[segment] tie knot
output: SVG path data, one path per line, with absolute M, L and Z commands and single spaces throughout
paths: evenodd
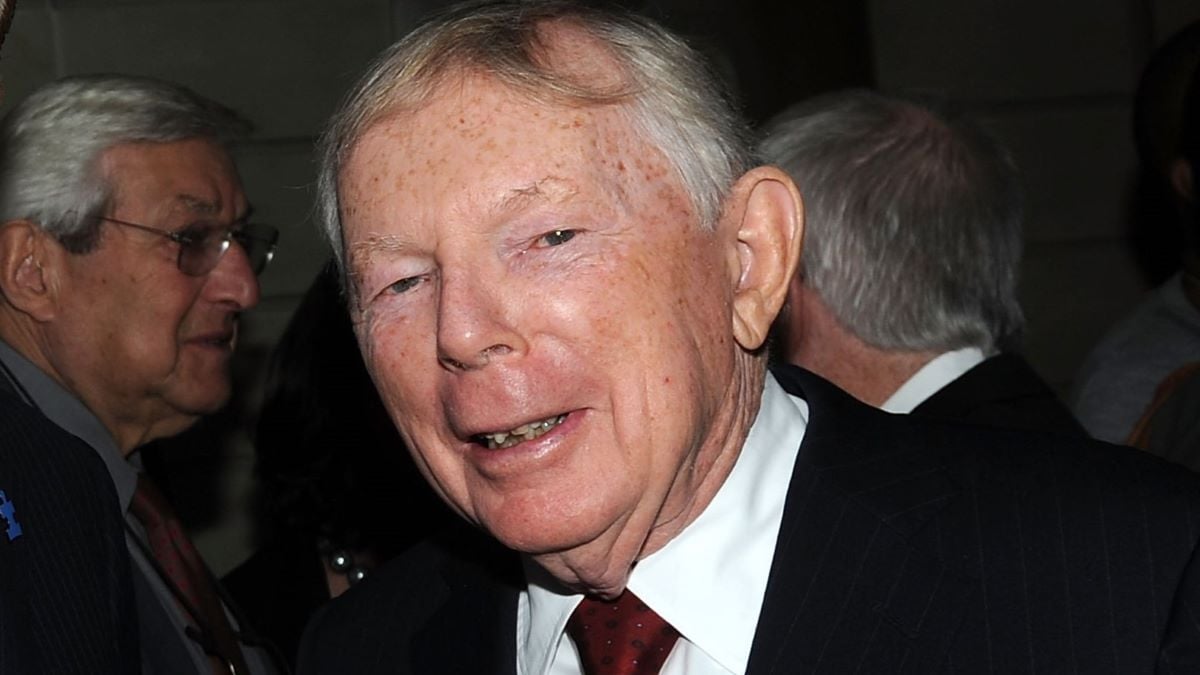
M 649 675 L 658 673 L 679 636 L 674 628 L 630 591 L 626 590 L 614 601 L 585 598 L 571 615 L 566 629 L 578 649 L 584 672 L 588 675 Z

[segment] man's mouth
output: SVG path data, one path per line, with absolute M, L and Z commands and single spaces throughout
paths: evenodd
M 194 343 L 206 346 L 222 348 L 228 348 L 232 347 L 234 336 L 233 332 L 228 333 L 214 334 L 210 334 L 197 337 L 192 340 Z
M 567 414 L 561 414 L 545 419 L 525 424 L 507 431 L 484 434 L 477 434 L 472 439 L 491 450 L 509 448 L 519 443 L 535 439 L 543 435 L 566 420 Z

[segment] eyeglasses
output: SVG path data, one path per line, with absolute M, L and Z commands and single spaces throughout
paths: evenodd
M 243 224 L 228 228 L 215 227 L 207 228 L 189 228 L 176 233 L 104 216 L 96 216 L 100 220 L 148 232 L 171 240 L 179 244 L 178 269 L 189 276 L 204 276 L 214 269 L 233 241 L 237 242 L 244 251 L 254 274 L 259 275 L 273 258 L 279 234 L 276 227 L 260 224 Z

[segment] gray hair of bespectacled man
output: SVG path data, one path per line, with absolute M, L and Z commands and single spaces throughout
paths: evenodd
M 702 227 L 714 227 L 730 187 L 750 165 L 749 135 L 722 82 L 703 57 L 681 39 L 646 18 L 628 13 L 590 8 L 567 2 L 491 2 L 460 5 L 420 26 L 378 57 L 333 117 L 319 145 L 318 219 L 346 279 L 345 249 L 341 229 L 338 184 L 340 169 L 355 145 L 375 122 L 398 111 L 415 108 L 432 96 L 438 86 L 456 74 L 482 74 L 548 105 L 622 105 L 633 127 L 660 149 L 677 173 Z M 552 23 L 571 26 L 601 44 L 624 72 L 618 88 L 580 81 L 555 70 L 547 61 L 554 47 L 546 44 L 543 27 Z
M 90 75 L 64 78 L 41 87 L 21 101 L 0 122 L 0 223 L 24 219 L 35 223 L 73 253 L 87 253 L 98 243 L 101 216 L 110 206 L 116 188 L 100 168 L 102 153 L 118 145 L 143 142 L 166 143 L 205 137 L 225 145 L 249 132 L 250 124 L 228 108 L 173 83 L 147 78 L 118 75 Z
M 804 284 L 816 292 L 841 324 L 869 345 L 886 350 L 941 351 L 974 346 L 986 351 L 1015 347 L 1025 322 L 1016 294 L 1022 248 L 1023 197 L 1018 170 L 1006 149 L 974 122 L 938 103 L 911 101 L 864 90 L 851 90 L 814 97 L 783 111 L 764 127 L 758 155 L 788 172 L 799 186 L 805 205 L 805 236 L 800 271 Z

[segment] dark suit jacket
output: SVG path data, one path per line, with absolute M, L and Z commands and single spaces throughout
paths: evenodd
M 90 447 L 43 417 L 0 383 L 0 489 L 5 495 L 4 518 L 0 519 L 0 673 L 5 674 L 140 673 L 140 660 L 130 567 L 117 497 L 104 463 Z
M 1052 390 L 1022 357 L 1011 353 L 1002 353 L 984 360 L 928 398 L 913 410 L 912 414 L 929 418 L 955 420 L 987 426 L 1048 432 L 1085 437 L 1086 432 Z
M 861 404 L 812 374 L 786 367 L 776 374 L 787 389 L 809 401 L 810 417 L 794 470 L 748 673 L 977 673 L 1068 672 L 1101 673 L 1200 672 L 1200 570 L 1192 559 L 1200 529 L 1200 485 L 1195 477 L 1141 453 L 1086 440 L 951 425 L 884 413 Z M 495 564 L 504 554 L 481 543 L 472 550 L 431 543 L 377 573 L 318 615 L 309 627 L 301 653 L 301 673 L 514 673 L 516 606 L 521 579 L 512 563 Z

